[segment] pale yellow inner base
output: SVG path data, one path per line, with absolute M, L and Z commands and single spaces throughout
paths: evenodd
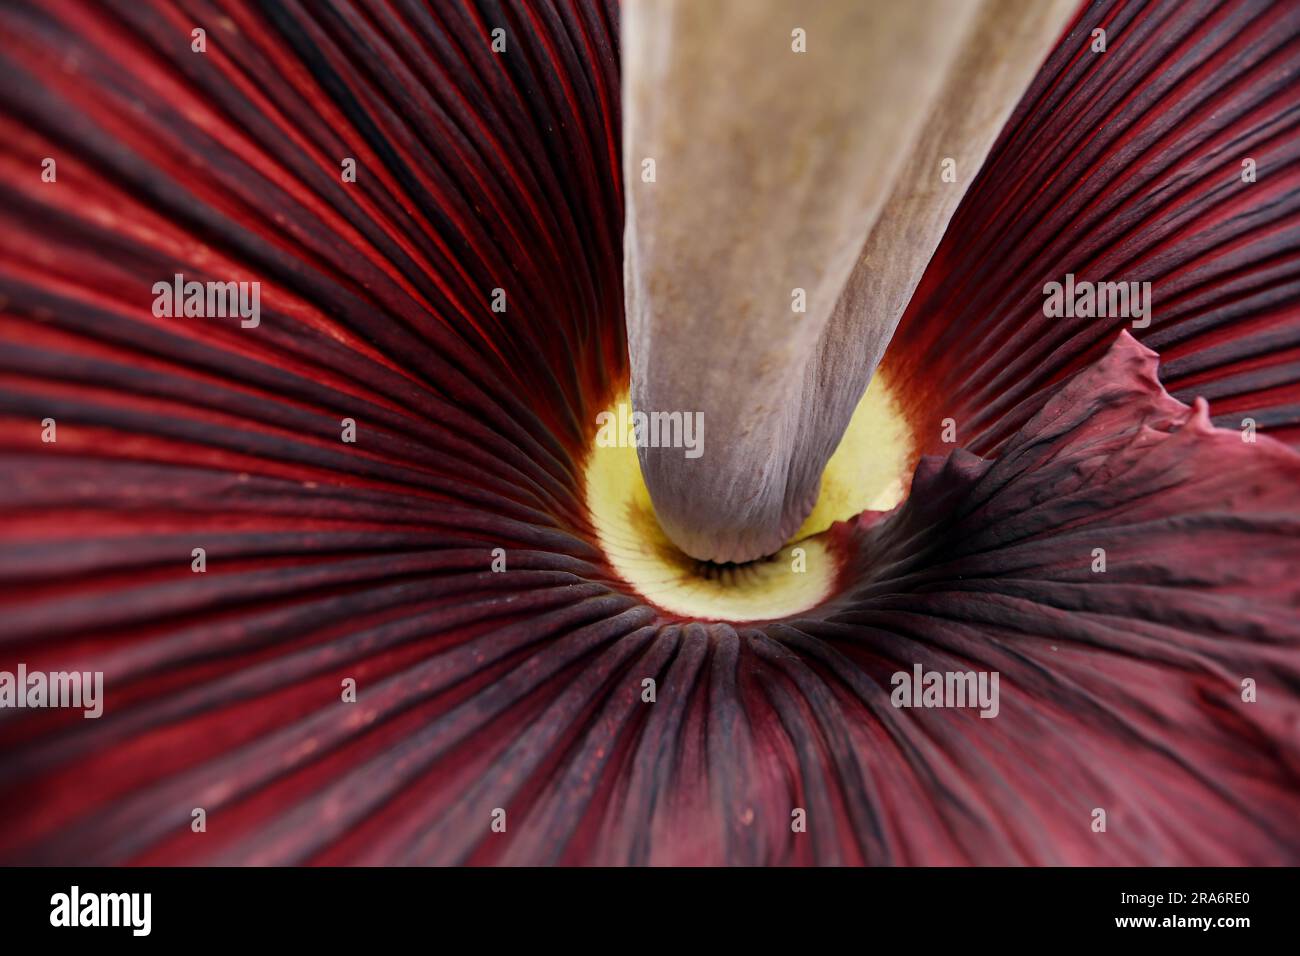
M 636 449 L 629 444 L 603 447 L 594 442 L 586 466 L 586 496 L 593 524 L 604 552 L 616 572 L 649 602 L 669 613 L 704 620 L 751 621 L 776 619 L 805 611 L 828 597 L 835 583 L 837 562 L 822 533 L 833 524 L 869 510 L 882 511 L 892 509 L 905 495 L 904 481 L 912 453 L 910 436 L 888 384 L 878 375 L 857 407 L 844 436 L 824 472 L 819 497 L 812 512 L 788 545 L 771 558 L 737 566 L 716 566 L 697 561 L 678 549 L 661 530 L 640 470 Z M 625 392 L 612 407 L 629 401 Z

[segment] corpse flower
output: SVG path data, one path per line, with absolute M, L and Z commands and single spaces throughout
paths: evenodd
M 1300 862 L 1300 306 L 1300 6 L 1292 2 L 866 3 L 332 0 L 17 1 L 0 5 L 0 861 L 49 863 L 1223 864 Z

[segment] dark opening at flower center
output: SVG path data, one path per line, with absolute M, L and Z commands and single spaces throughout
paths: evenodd
M 834 522 L 851 519 L 865 511 L 888 511 L 904 498 L 906 476 L 913 458 L 913 440 L 887 380 L 879 375 L 862 399 L 839 446 L 824 472 L 818 501 L 809 517 L 779 552 L 761 559 L 737 564 L 700 561 L 684 553 L 662 531 L 642 477 L 634 441 L 593 443 L 586 465 L 586 499 L 600 543 L 613 569 L 646 600 L 669 614 L 691 619 L 741 622 L 778 619 L 808 610 L 832 596 L 841 558 L 824 533 Z M 625 394 L 612 404 L 628 401 Z

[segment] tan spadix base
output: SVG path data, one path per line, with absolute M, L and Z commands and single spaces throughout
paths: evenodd
M 739 563 L 771 554 L 792 536 L 813 507 L 822 475 L 954 210 L 1009 115 L 1076 5 L 1074 0 L 630 0 L 622 7 L 626 311 L 634 404 L 640 410 L 701 414 L 707 436 L 702 456 L 687 459 L 674 449 L 639 449 L 649 496 L 666 536 L 694 558 Z
M 817 504 L 802 526 L 777 553 L 768 558 L 736 566 L 716 567 L 688 556 L 669 539 L 657 521 L 633 446 L 629 443 L 593 445 L 585 468 L 587 505 L 600 543 L 615 572 L 645 599 L 670 614 L 697 620 L 752 621 L 784 618 L 815 606 L 831 595 L 843 559 L 821 534 L 835 522 L 850 519 L 865 511 L 888 511 L 904 496 L 904 482 L 913 457 L 913 443 L 885 380 L 878 377 L 860 402 L 840 444 L 823 474 Z

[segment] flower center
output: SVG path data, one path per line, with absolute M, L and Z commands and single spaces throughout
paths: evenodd
M 864 511 L 887 511 L 904 498 L 906 473 L 913 459 L 913 442 L 896 399 L 884 377 L 878 374 L 858 405 L 837 450 L 827 464 L 814 510 L 786 545 L 771 557 L 734 566 L 697 561 L 677 548 L 660 528 L 640 468 L 633 441 L 593 441 L 585 469 L 587 504 L 600 545 L 616 573 L 650 603 L 671 614 L 701 620 L 746 621 L 773 620 L 803 612 L 827 599 L 834 591 L 845 556 L 825 532 L 835 522 L 851 519 Z M 617 417 L 617 404 L 630 401 L 624 392 L 609 409 Z

